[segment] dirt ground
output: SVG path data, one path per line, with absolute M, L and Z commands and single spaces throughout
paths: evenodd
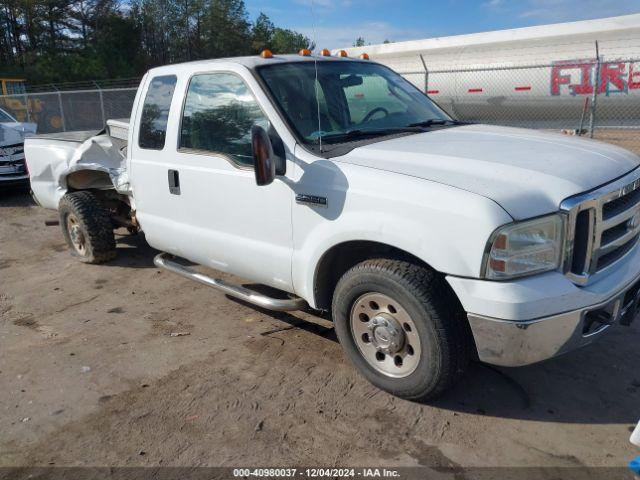
M 462 383 L 442 399 L 430 405 L 410 403 L 381 392 L 361 378 L 343 356 L 330 323 L 310 313 L 274 314 L 236 302 L 217 292 L 153 267 L 154 252 L 139 235 L 118 237 L 119 258 L 104 266 L 83 265 L 70 257 L 59 228 L 43 225 L 56 214 L 34 205 L 26 194 L 0 192 L 0 467 L 27 465 L 84 466 L 286 466 L 427 466 L 431 468 L 458 466 L 623 466 L 640 452 L 629 443 L 630 431 L 640 417 L 640 325 L 616 328 L 596 345 L 538 365 L 517 369 L 501 369 L 475 363 Z
M 597 140 L 613 144 L 631 151 L 640 155 L 640 132 L 636 129 L 596 129 L 594 137 Z

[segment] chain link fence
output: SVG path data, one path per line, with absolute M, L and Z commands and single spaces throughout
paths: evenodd
M 439 69 L 430 69 L 422 58 L 412 62 L 414 70 L 395 69 L 424 91 L 445 110 L 456 119 L 469 122 L 549 130 L 594 138 L 622 146 L 640 154 L 640 57 L 604 61 L 596 58 L 526 65 Z M 21 121 L 37 123 L 39 133 L 101 129 L 108 118 L 129 118 L 137 88 L 132 86 L 124 88 L 111 87 L 88 90 L 63 90 L 7 96 L 0 96 L 0 106 Z
M 65 91 L 98 90 L 118 89 L 127 88 L 137 88 L 141 80 L 141 77 L 131 77 L 129 78 L 108 79 L 102 80 L 80 81 L 31 85 L 26 86 L 26 93 L 50 92 Z
M 22 122 L 37 123 L 37 133 L 49 133 L 67 131 L 82 131 L 99 130 L 103 128 L 107 119 L 129 118 L 137 88 L 111 88 L 88 90 L 76 90 L 30 93 L 0 96 L 0 107 Z
M 398 70 L 402 75 L 424 91 L 446 111 L 456 119 L 469 122 L 548 130 L 589 137 L 619 145 L 640 154 L 640 57 L 604 61 L 597 58 L 528 65 L 441 69 L 430 70 L 424 61 L 420 70 Z

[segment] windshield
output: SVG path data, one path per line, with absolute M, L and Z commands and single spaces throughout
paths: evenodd
M 322 136 L 322 143 L 336 143 L 355 140 L 359 137 L 381 136 L 404 131 L 421 131 L 418 127 L 425 127 L 433 123 L 440 124 L 450 121 L 449 117 L 423 93 L 399 75 L 382 65 L 360 62 L 318 61 L 316 83 L 316 65 L 312 62 L 302 62 L 271 65 L 259 68 L 259 73 L 292 127 L 305 143 L 317 144 Z
M 9 114 L 4 111 L 5 110 L 0 109 L 0 123 L 14 123 L 15 121 Z

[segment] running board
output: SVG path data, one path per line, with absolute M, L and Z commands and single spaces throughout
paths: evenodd
M 177 274 L 205 285 L 217 289 L 230 296 L 263 308 L 276 311 L 286 311 L 301 310 L 307 307 L 306 301 L 298 297 L 294 297 L 286 299 L 279 299 L 266 296 L 245 287 L 231 284 L 219 279 L 215 279 L 195 271 L 172 260 L 170 255 L 166 253 L 160 253 L 154 259 L 154 263 L 157 267 L 165 269 Z

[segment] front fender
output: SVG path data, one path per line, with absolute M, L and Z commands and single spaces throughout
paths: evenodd
M 486 242 L 496 227 L 513 221 L 511 217 L 493 201 L 479 195 L 449 186 L 412 177 L 350 165 L 334 163 L 329 169 L 339 169 L 340 173 L 333 172 L 333 177 L 343 180 L 329 182 L 330 188 L 325 187 L 328 203 L 326 208 L 296 204 L 293 213 L 294 241 L 293 266 L 293 282 L 296 293 L 315 307 L 314 286 L 317 268 L 324 254 L 341 243 L 353 241 L 369 241 L 392 246 L 419 258 L 439 272 L 466 277 L 479 277 Z M 318 193 L 322 191 L 319 185 L 296 185 L 297 189 Z

